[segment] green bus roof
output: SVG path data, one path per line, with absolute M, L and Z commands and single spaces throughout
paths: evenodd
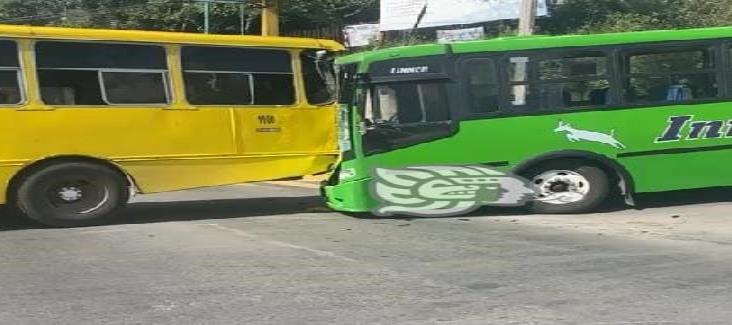
M 499 52 L 537 49 L 594 46 L 641 43 L 650 42 L 704 40 L 705 39 L 732 38 L 732 27 L 718 27 L 714 28 L 669 30 L 579 35 L 548 36 L 542 35 L 523 37 L 508 37 L 484 40 L 471 41 L 450 43 L 453 53 Z M 345 64 L 363 62 L 371 62 L 403 57 L 413 57 L 446 54 L 448 50 L 444 44 L 426 44 L 421 45 L 397 47 L 353 54 L 339 58 L 338 64 Z

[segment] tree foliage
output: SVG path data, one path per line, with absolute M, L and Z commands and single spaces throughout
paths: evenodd
M 552 7 L 551 16 L 539 20 L 539 27 L 542 32 L 552 34 L 605 32 L 732 25 L 732 0 L 566 0 Z M 202 5 L 191 0 L 0 0 L 0 23 L 78 26 L 89 27 L 186 31 L 203 31 Z M 293 0 L 280 0 L 282 4 L 282 20 L 286 30 L 307 29 L 326 26 L 336 26 L 353 23 L 372 22 L 378 19 L 379 0 L 321 0 L 315 1 Z M 239 5 L 217 4 L 211 6 L 211 31 L 218 33 L 238 33 L 240 24 Z M 255 6 L 246 6 L 245 16 L 250 33 L 257 33 L 259 9 Z
M 552 9 L 552 17 L 542 20 L 540 25 L 543 31 L 554 34 L 632 31 L 654 29 L 664 29 L 721 26 L 732 25 L 732 0 L 568 0 Z
M 203 12 L 201 3 L 188 0 L 0 0 L 0 22 L 39 25 L 57 25 L 110 28 L 164 30 L 183 31 L 203 31 Z M 294 28 L 306 28 L 336 25 L 364 21 L 372 21 L 378 19 L 378 0 L 328 0 L 310 1 L 282 0 L 282 21 L 286 26 Z M 241 22 L 240 6 L 236 4 L 218 4 L 211 4 L 211 31 L 218 33 L 239 33 Z M 245 8 L 244 17 L 251 33 L 259 29 L 253 21 L 258 18 L 260 10 L 256 5 L 260 1 L 250 0 Z
M 6 0 L 0 2 L 0 21 L 11 23 L 30 23 L 40 25 L 50 24 L 58 20 L 59 14 L 64 12 L 68 1 L 48 0 Z
M 288 0 L 283 3 L 283 13 L 288 23 L 292 24 L 309 25 L 337 25 L 369 21 L 373 21 L 378 19 L 378 0 L 330 0 L 308 1 Z

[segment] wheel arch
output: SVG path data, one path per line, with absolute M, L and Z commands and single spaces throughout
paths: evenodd
M 56 156 L 48 157 L 38 160 L 26 165 L 12 177 L 9 182 L 6 197 L 7 202 L 12 202 L 18 188 L 24 178 L 43 168 L 57 164 L 75 162 L 82 162 L 105 166 L 115 171 L 126 181 L 128 186 L 136 190 L 138 189 L 135 180 L 131 174 L 126 171 L 123 167 L 109 160 L 90 156 L 78 155 L 62 155 L 60 156 Z
M 624 197 L 627 204 L 635 207 L 635 182 L 632 176 L 624 166 L 617 161 L 607 156 L 593 152 L 577 150 L 565 150 L 547 153 L 534 157 L 522 162 L 512 169 L 512 173 L 519 175 L 541 164 L 551 161 L 563 160 L 567 159 L 584 160 L 592 163 L 603 169 L 609 175 L 617 177 L 619 190 Z

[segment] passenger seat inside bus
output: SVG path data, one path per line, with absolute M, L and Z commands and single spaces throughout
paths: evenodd
M 610 93 L 610 88 L 606 87 L 606 88 L 592 90 L 589 95 L 590 103 L 593 106 L 602 106 L 607 104 L 610 103 L 609 97 Z
M 693 94 L 692 90 L 688 85 L 682 84 L 676 84 L 669 86 L 666 92 L 666 101 L 684 101 L 693 99 Z

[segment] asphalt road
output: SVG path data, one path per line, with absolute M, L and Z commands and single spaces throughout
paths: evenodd
M 667 194 L 647 200 L 650 208 L 642 211 L 612 208 L 601 214 L 582 216 L 523 216 L 521 210 L 487 209 L 467 217 L 431 219 L 360 219 L 327 211 L 308 184 L 291 182 L 227 187 L 138 198 L 120 225 L 72 229 L 46 229 L 18 219 L 4 218 L 0 233 L 0 324 L 730 324 L 732 319 L 732 204 L 726 202 L 727 191 Z

